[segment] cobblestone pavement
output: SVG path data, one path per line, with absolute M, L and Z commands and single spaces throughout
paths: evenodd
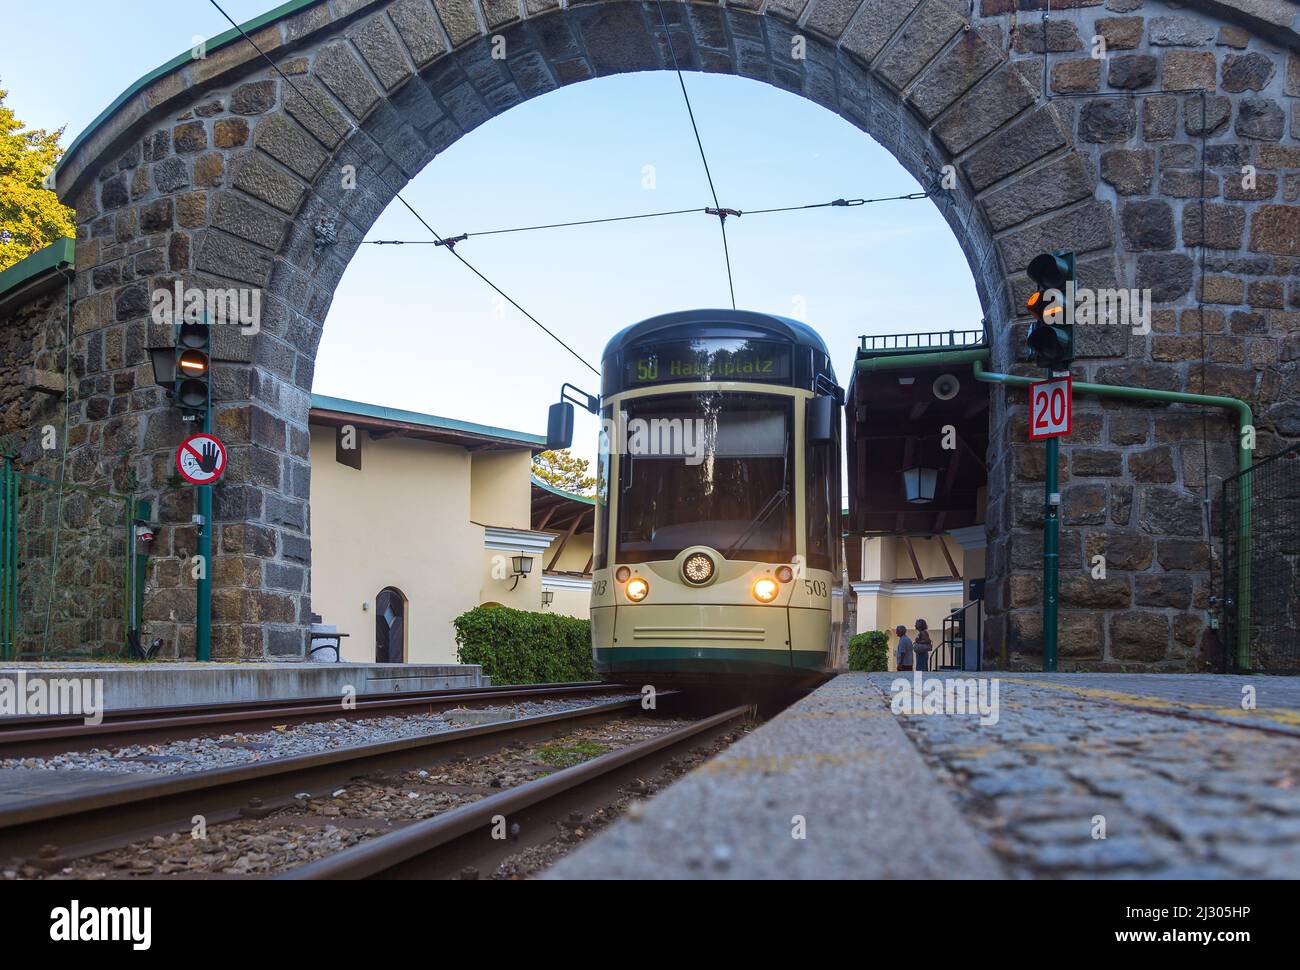
M 1247 877 L 1300 878 L 1300 680 L 1288 678 L 1134 675 L 1014 675 L 998 677 L 998 719 L 982 725 L 977 714 L 898 713 L 905 731 L 955 797 L 965 817 L 989 838 L 990 846 L 1013 876 L 1233 879 Z M 888 706 L 896 673 L 871 676 Z M 1242 687 L 1255 686 L 1256 710 L 1241 709 Z M 1104 819 L 1105 839 L 1093 837 Z
M 1121 705 L 1228 722 L 1290 733 L 1300 737 L 1300 677 L 1288 677 L 1164 674 L 1005 674 L 1000 679 L 1070 692 L 1076 695 Z M 1242 708 L 1243 698 L 1250 698 L 1251 709 Z

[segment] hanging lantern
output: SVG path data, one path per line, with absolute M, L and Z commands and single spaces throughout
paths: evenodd
M 906 501 L 912 504 L 924 504 L 932 502 L 935 496 L 939 470 L 920 466 L 903 469 L 902 474 Z

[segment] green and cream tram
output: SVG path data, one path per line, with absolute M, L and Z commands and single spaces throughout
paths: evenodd
M 843 616 L 840 527 L 840 412 L 843 401 L 824 342 L 810 327 L 791 319 L 748 311 L 698 310 L 662 315 L 626 328 L 603 351 L 601 396 L 578 401 L 601 417 L 591 610 L 594 663 L 602 678 L 629 683 L 817 682 L 833 671 Z M 552 408 L 548 445 L 563 447 L 572 439 L 572 407 L 564 402 Z

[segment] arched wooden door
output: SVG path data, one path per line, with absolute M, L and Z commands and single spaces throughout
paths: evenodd
M 389 586 L 381 591 L 375 599 L 376 630 L 375 663 L 400 663 L 405 661 L 405 620 L 406 598 L 400 590 Z

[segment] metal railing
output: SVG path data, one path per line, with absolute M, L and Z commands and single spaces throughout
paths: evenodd
M 961 349 L 982 347 L 987 344 L 985 329 L 958 330 L 882 335 L 860 335 L 861 351 L 869 353 L 901 353 L 939 349 Z
M 1226 479 L 1222 492 L 1223 564 L 1218 600 L 1227 669 L 1241 672 L 1300 673 L 1300 541 L 1300 445 L 1295 445 Z M 1244 501 L 1248 515 L 1246 532 L 1232 528 Z M 1245 652 L 1237 649 L 1244 642 Z
M 968 642 L 974 648 L 974 666 L 968 669 L 982 670 L 982 628 L 983 618 L 982 599 L 975 599 L 964 606 L 953 610 L 943 621 L 941 640 L 934 652 L 932 670 L 966 670 L 967 655 L 966 650 Z M 973 632 L 973 636 L 968 637 L 968 632 Z

